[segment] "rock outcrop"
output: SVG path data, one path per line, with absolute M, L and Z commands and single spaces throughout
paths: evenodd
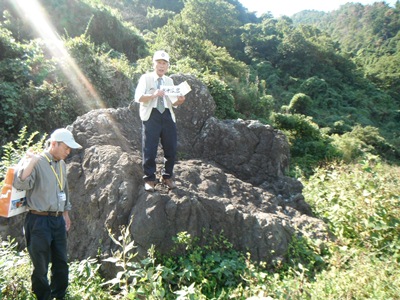
M 289 145 L 283 133 L 267 125 L 254 121 L 232 120 L 221 121 L 214 118 L 215 104 L 206 87 L 193 76 L 173 75 L 176 85 L 187 79 L 192 88 L 184 105 L 176 109 L 179 145 L 175 175 L 178 188 L 170 192 L 159 183 L 155 193 L 146 193 L 143 188 L 141 162 L 141 122 L 138 115 L 138 105 L 133 103 L 127 108 L 94 110 L 78 118 L 71 127 L 78 142 L 83 145 L 83 149 L 72 153 L 68 163 L 68 177 L 73 206 L 71 213 L 72 226 L 69 237 L 71 259 L 79 259 L 96 256 L 101 251 L 106 257 L 115 246 L 109 237 L 109 230 L 117 237 L 121 226 L 131 223 L 130 231 L 140 255 L 145 255 L 148 248 L 153 244 L 160 252 L 167 252 L 172 246 L 172 237 L 183 230 L 205 241 L 204 231 L 223 234 L 237 249 L 250 252 L 253 259 L 272 262 L 276 257 L 284 257 L 293 234 L 310 234 L 326 240 L 328 236 L 326 225 L 320 220 L 313 217 L 309 205 L 303 200 L 301 183 L 297 180 L 284 175 L 289 165 Z M 23 217 L 16 217 L 12 220 L 2 221 L 2 236 L 9 234 L 22 236 L 15 230 Z M 12 223 L 14 230 L 3 225 Z

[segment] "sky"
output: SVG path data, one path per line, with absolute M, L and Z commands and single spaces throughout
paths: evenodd
M 315 10 L 327 12 L 339 9 L 341 5 L 343 5 L 349 2 L 360 3 L 364 5 L 371 4 L 375 2 L 383 2 L 377 0 L 353 0 L 355 1 L 347 0 L 239 0 L 242 4 L 245 7 L 251 12 L 256 12 L 256 15 L 259 16 L 270 11 L 275 18 L 285 15 L 290 17 L 294 14 L 303 10 Z M 396 0 L 386 0 L 385 2 L 391 6 L 394 7 Z

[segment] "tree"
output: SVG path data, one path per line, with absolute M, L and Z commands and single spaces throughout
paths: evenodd
M 307 95 L 302 93 L 295 94 L 291 101 L 289 107 L 289 111 L 292 113 L 296 113 L 300 114 L 307 115 L 309 110 L 311 107 L 312 103 L 312 99 Z
M 238 39 L 236 37 L 241 24 L 238 20 L 238 13 L 233 5 L 223 0 L 188 0 L 185 4 L 185 6 L 181 13 L 182 19 L 190 28 L 191 34 L 195 35 L 199 38 L 209 40 L 217 46 L 224 47 L 231 49 L 237 48 Z
M 243 33 L 241 34 L 241 38 L 245 45 L 245 52 L 247 56 L 251 59 L 260 59 L 265 60 L 270 62 L 274 65 L 276 65 L 278 58 L 277 53 L 277 49 L 281 42 L 282 35 L 278 31 L 276 27 L 277 21 L 271 17 L 265 15 L 261 24 L 248 24 L 244 25 L 243 29 Z

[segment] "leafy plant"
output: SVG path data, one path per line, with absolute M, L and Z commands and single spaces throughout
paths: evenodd
M 244 256 L 238 252 L 232 249 L 232 245 L 221 236 L 213 237 L 210 243 L 206 245 L 199 245 L 198 241 L 185 232 L 179 233 L 175 239 L 175 246 L 168 255 L 156 255 L 154 247 L 149 249 L 147 258 L 140 260 L 136 259 L 137 253 L 132 252 L 135 247 L 128 228 L 123 226 L 119 237 L 115 238 L 110 231 L 109 234 L 114 243 L 120 248 L 116 251 L 111 256 L 103 261 L 114 264 L 118 270 L 116 276 L 102 285 L 113 289 L 115 293 L 121 294 L 128 299 L 136 299 L 135 297 L 143 297 L 147 299 L 158 299 L 162 298 L 175 299 L 177 294 L 179 299 L 208 299 L 214 297 L 223 297 L 227 290 L 232 289 L 242 281 L 241 277 L 246 267 Z
M 36 299 L 30 291 L 30 276 L 32 268 L 29 257 L 26 251 L 19 251 L 17 248 L 18 246 L 14 240 L 9 238 L 8 240 L 0 240 L 0 299 L 31 300 Z
M 239 114 L 234 110 L 235 104 L 235 100 L 232 94 L 232 90 L 227 84 L 220 80 L 219 80 L 217 76 L 211 75 L 207 75 L 209 76 L 204 76 L 202 80 L 204 81 L 208 88 L 216 104 L 216 116 L 221 119 L 235 119 Z
M 333 233 L 344 242 L 349 243 L 354 246 L 363 247 L 379 254 L 387 254 L 398 260 L 400 259 L 400 242 L 398 238 L 398 232 L 400 227 L 399 176 L 399 169 L 383 166 L 377 157 L 368 157 L 360 164 L 333 164 L 327 169 L 319 169 L 309 180 L 304 191 L 306 198 L 313 205 L 316 215 L 328 221 Z
M 82 299 L 97 300 L 101 300 L 112 299 L 111 295 L 107 291 L 102 289 L 102 284 L 104 283 L 104 279 L 101 275 L 100 270 L 101 265 L 97 259 L 89 258 L 78 261 L 71 262 L 69 267 L 70 273 L 69 272 L 70 282 L 68 292 L 68 299 L 70 300 L 74 299 L 78 300 Z
M 340 157 L 340 153 L 333 145 L 330 137 L 319 130 L 318 126 L 311 117 L 298 114 L 274 114 L 272 118 L 275 126 L 286 134 L 291 145 L 291 151 L 292 159 L 291 172 L 297 168 L 301 169 L 303 173 L 308 176 L 312 174 L 315 167 L 319 166 L 322 162 L 334 160 L 335 158 Z
M 184 290 L 188 287 L 197 288 L 197 292 L 204 296 L 208 299 L 221 297 L 224 298 L 224 294 L 242 282 L 242 275 L 246 268 L 245 258 L 243 254 L 234 250 L 232 244 L 227 241 L 222 234 L 215 236 L 209 232 L 210 241 L 204 245 L 199 244 L 198 239 L 192 237 L 186 232 L 180 232 L 174 240 L 175 242 L 175 247 L 168 256 L 164 256 L 160 259 L 166 267 L 170 269 L 177 277 L 173 282 L 172 289 Z
M 36 131 L 29 134 L 26 126 L 23 127 L 18 135 L 18 139 L 13 142 L 10 142 L 3 146 L 2 152 L 3 154 L 2 158 L 0 162 L 0 179 L 4 179 L 8 167 L 9 167 L 18 163 L 18 162 L 25 154 L 28 149 L 32 149 L 32 150 L 37 152 L 41 152 L 44 146 L 46 135 L 42 136 L 38 141 L 37 137 L 40 133 Z
M 290 103 L 289 108 L 289 112 L 307 115 L 309 110 L 312 103 L 312 99 L 307 95 L 302 93 L 297 93 L 299 94 L 294 95 Z
M 119 248 L 117 251 L 113 252 L 112 256 L 103 260 L 104 262 L 108 262 L 113 264 L 117 267 L 118 271 L 116 275 L 113 279 L 109 280 L 102 285 L 114 289 L 116 293 L 123 295 L 127 299 L 145 298 L 146 299 L 159 299 L 164 297 L 167 291 L 164 286 L 163 282 L 163 278 L 167 276 L 170 272 L 167 268 L 155 264 L 154 247 L 150 248 L 148 252 L 149 256 L 142 260 L 136 259 L 137 253 L 132 251 L 136 248 L 131 237 L 129 228 L 132 221 L 126 226 L 121 226 L 121 234 L 117 239 L 109 229 L 109 236 Z

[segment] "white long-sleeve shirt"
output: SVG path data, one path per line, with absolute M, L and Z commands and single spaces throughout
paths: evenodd
M 157 88 L 157 81 L 159 77 L 155 72 L 151 72 L 153 73 L 148 73 L 141 76 L 138 82 L 135 92 L 135 101 L 140 103 L 140 117 L 142 121 L 147 121 L 151 114 L 152 109 L 157 107 L 157 97 L 147 102 L 140 102 L 140 98 L 144 95 L 152 95 Z M 175 123 L 175 115 L 173 110 L 173 106 L 170 97 L 164 95 L 164 106 L 170 110 L 172 119 Z M 162 77 L 164 85 L 170 86 L 174 85 L 173 80 L 167 76 Z

